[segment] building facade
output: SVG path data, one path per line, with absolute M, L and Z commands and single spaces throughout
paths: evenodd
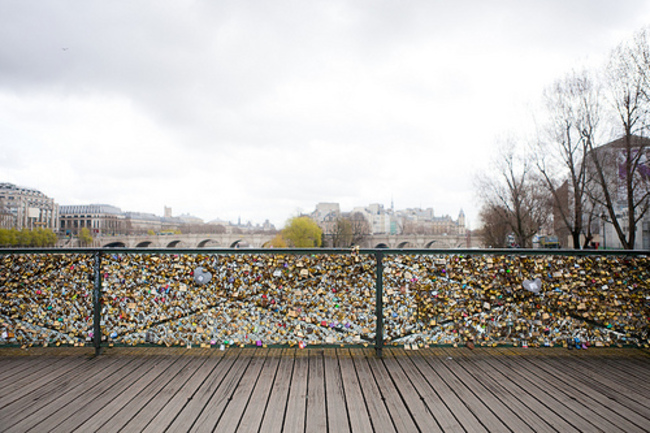
M 39 191 L 31 188 L 17 186 L 10 183 L 0 183 L 0 227 L 7 229 L 15 228 L 19 230 L 26 229 L 36 229 L 38 228 L 49 229 L 56 232 L 59 226 L 58 213 L 58 206 L 53 199 Z
M 60 206 L 60 226 L 61 234 L 77 236 L 83 228 L 87 228 L 92 236 L 100 236 L 125 234 L 126 223 L 124 213 L 117 207 L 104 204 L 92 204 L 88 205 L 66 205 Z

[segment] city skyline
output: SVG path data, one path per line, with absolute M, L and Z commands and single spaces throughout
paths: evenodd
M 209 220 L 271 221 L 277 228 L 299 213 L 308 213 L 318 201 L 341 203 L 343 210 L 370 203 L 388 204 L 392 199 L 399 208 L 433 207 L 438 215 L 455 215 L 463 208 L 469 228 L 478 228 L 479 201 L 474 189 L 474 174 L 488 169 L 499 135 L 534 130 L 534 109 L 545 87 L 575 69 L 603 64 L 612 49 L 650 21 L 650 3 L 636 0 L 614 5 L 610 1 L 486 2 L 475 0 L 451 3 L 417 1 L 406 4 L 345 1 L 228 4 L 207 2 L 51 2 L 0 2 L 0 133 L 3 138 L 0 155 L 2 181 L 33 187 L 65 204 L 109 203 L 124 209 L 159 214 L 165 206 Z
M 163 206 L 163 212 L 159 213 L 155 212 L 144 212 L 138 209 L 124 209 L 111 203 L 104 202 L 76 204 L 72 205 L 59 202 L 56 197 L 49 196 L 42 191 L 29 185 L 16 185 L 9 183 L 0 181 L 0 184 L 10 187 L 32 191 L 51 201 L 59 208 L 67 208 L 67 212 L 59 211 L 58 214 L 73 213 L 95 213 L 98 211 L 75 211 L 74 208 L 103 207 L 111 208 L 110 212 L 117 213 L 139 215 L 150 215 L 160 218 L 172 218 L 184 220 L 189 223 L 193 219 L 199 219 L 201 223 L 210 224 L 215 224 L 226 223 L 235 226 L 243 226 L 247 225 L 260 226 L 271 221 L 267 217 L 262 221 L 246 220 L 242 220 L 239 216 L 236 221 L 219 218 L 206 219 L 199 215 L 195 215 L 182 211 L 184 210 L 174 212 L 173 208 L 167 206 Z M 339 203 L 332 202 L 326 203 L 320 202 L 314 203 L 312 210 L 303 212 L 300 215 L 312 216 L 317 213 L 320 205 L 336 205 L 337 213 L 341 215 L 350 214 L 364 210 L 373 207 L 379 207 L 383 213 L 402 216 L 410 211 L 425 211 L 430 217 L 441 218 L 453 218 L 448 214 L 435 214 L 435 209 L 429 206 L 425 208 L 421 207 L 401 208 L 395 208 L 393 200 L 389 207 L 381 203 L 369 203 L 357 205 L 349 209 L 340 209 Z M 0 205 L 7 204 L 3 197 L 2 191 L 0 189 Z M 461 208 L 458 213 L 463 215 L 463 225 L 464 223 L 464 210 Z M 272 224 L 277 229 L 281 229 L 283 225 L 279 226 Z

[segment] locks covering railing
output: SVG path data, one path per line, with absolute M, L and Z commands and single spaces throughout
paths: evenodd
M 194 347 L 261 346 L 372 345 L 380 352 L 385 345 L 402 345 L 412 349 L 432 345 L 450 344 L 551 346 L 556 345 L 631 345 L 648 347 L 650 320 L 650 262 L 645 252 L 615 251 L 472 250 L 314 249 L 182 249 L 60 249 L 42 250 L 0 249 L 0 345 L 93 345 L 98 353 L 101 346 L 147 344 Z

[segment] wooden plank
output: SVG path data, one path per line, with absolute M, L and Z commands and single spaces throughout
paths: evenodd
M 524 360 L 533 365 L 540 370 L 545 372 L 554 377 L 553 383 L 558 385 L 559 388 L 564 389 L 573 398 L 582 399 L 591 410 L 597 412 L 600 417 L 606 418 L 608 422 L 627 432 L 641 431 L 647 431 L 650 426 L 650 419 L 643 417 L 622 404 L 603 395 L 601 391 L 597 388 L 593 387 L 591 381 L 583 381 L 579 375 L 567 374 L 564 371 L 571 362 L 565 362 L 560 365 L 553 364 L 544 359 L 536 357 L 529 357 Z M 646 416 L 650 416 L 650 412 L 646 412 Z
M 151 368 L 147 363 L 137 363 L 132 359 L 124 359 L 117 362 L 101 372 L 101 374 L 90 376 L 101 378 L 96 382 L 87 378 L 89 377 L 78 377 L 71 379 L 80 382 L 80 385 L 69 391 L 63 394 L 58 393 L 56 389 L 53 391 L 59 395 L 48 404 L 42 407 L 37 411 L 32 413 L 29 418 L 24 418 L 19 422 L 11 426 L 7 431 L 25 431 L 36 427 L 43 422 L 48 422 L 52 427 L 57 425 L 63 421 L 62 414 L 83 408 L 98 395 L 111 388 L 116 382 L 120 381 L 134 373 L 138 372 L 142 369 Z M 83 396 L 82 402 L 77 401 Z
M 149 385 L 156 380 L 160 382 L 168 380 L 161 376 L 167 373 L 171 366 L 176 362 L 180 362 L 182 367 L 188 362 L 187 358 L 183 359 L 176 357 L 168 357 L 151 362 L 148 370 L 143 368 L 144 374 L 138 377 L 134 374 L 118 382 L 108 390 L 99 395 L 88 405 L 84 409 L 71 412 L 62 411 L 56 414 L 64 419 L 50 431 L 54 433 L 59 432 L 69 433 L 90 419 L 96 418 L 102 425 L 106 419 L 106 415 L 114 415 L 129 402 L 129 409 L 135 406 L 132 401 L 134 396 L 148 389 Z M 87 400 L 88 395 L 82 397 Z M 85 431 L 95 431 L 95 429 Z
M 309 349 L 309 359 L 308 357 L 309 366 L 307 396 L 307 402 L 305 425 L 305 430 L 310 432 L 327 431 L 327 412 L 325 390 L 324 365 L 322 349 Z
M 360 432 L 373 432 L 372 424 L 370 418 L 365 402 L 364 397 L 357 375 L 356 371 L 349 349 L 338 349 L 337 353 L 339 360 L 342 381 L 350 424 L 351 431 L 355 433 Z
M 474 376 L 459 364 L 459 356 L 455 356 L 451 361 L 444 364 L 448 371 L 452 374 L 454 378 L 458 380 L 457 386 L 462 387 L 463 391 L 457 390 L 463 399 L 482 420 L 489 431 L 503 431 L 508 430 L 516 432 L 533 432 L 533 429 L 528 425 L 514 412 L 498 398 L 501 389 L 497 387 L 487 388 L 485 383 Z
M 371 422 L 375 431 L 417 431 L 417 427 L 404 403 L 401 399 L 381 361 L 375 358 L 368 358 L 366 353 L 359 349 L 350 349 L 357 375 L 366 403 Z
M 98 431 L 118 432 L 122 428 L 133 431 L 142 431 L 183 384 L 190 380 L 196 372 L 206 362 L 206 358 L 190 356 L 181 358 L 181 364 L 176 363 L 163 375 L 146 387 L 142 388 L 134 397 L 117 412 L 113 418 L 120 422 L 109 421 Z
M 443 432 L 460 433 L 465 431 L 460 423 L 446 405 L 435 389 L 431 387 L 424 377 L 422 377 L 421 373 L 415 366 L 413 362 L 413 356 L 406 356 L 401 359 L 401 366 L 405 373 L 411 380 L 411 382 L 416 389 L 423 402 L 439 424 Z
M 336 353 L 336 349 L 330 348 L 324 350 L 324 366 L 325 386 L 327 394 L 327 410 L 329 431 L 340 433 L 349 433 L 350 429 L 344 390 L 338 360 Z
M 507 431 L 508 429 L 502 420 L 498 418 L 486 404 L 475 394 L 473 389 L 469 388 L 463 381 L 463 380 L 456 375 L 454 366 L 457 362 L 454 357 L 449 356 L 443 362 L 439 363 L 438 373 L 443 380 L 449 384 L 449 385 L 472 413 L 476 416 L 488 431 Z
M 287 402 L 289 393 L 294 363 L 294 359 L 295 349 L 283 349 L 275 380 L 262 422 L 260 429 L 260 433 L 274 433 L 281 432 L 283 427 Z
M 27 394 L 21 394 L 21 397 L 4 406 L 0 412 L 0 424 L 6 428 L 38 412 L 49 404 L 70 394 L 76 393 L 78 388 L 90 379 L 112 374 L 117 369 L 127 364 L 129 360 L 109 359 L 102 359 L 95 362 L 78 359 L 69 361 L 74 367 L 62 376 L 57 376 L 57 380 L 46 380 L 42 387 L 36 389 Z
M 421 351 L 416 351 L 411 358 L 411 359 L 421 375 L 433 389 L 437 390 L 440 397 L 445 403 L 446 407 L 453 413 L 458 422 L 462 424 L 465 430 L 469 432 L 487 432 L 485 428 L 479 421 L 473 412 L 468 409 L 468 408 L 450 386 L 437 372 L 444 369 L 443 364 L 446 360 L 446 357 L 432 356 Z
M 175 378 L 172 382 L 165 387 L 164 392 L 148 403 L 145 409 L 140 412 L 126 424 L 125 431 L 132 431 L 157 432 L 165 431 L 184 408 L 211 378 L 223 378 L 228 370 L 230 361 L 224 361 L 223 352 L 219 352 L 205 359 L 205 361 L 197 370 L 193 371 L 190 378 L 186 379 L 182 373 Z M 155 416 L 149 415 L 155 413 Z
M 603 397 L 599 399 L 600 393 L 593 389 L 585 391 L 589 384 L 580 385 L 580 380 L 564 373 L 568 365 L 575 362 L 575 357 L 567 357 L 563 363 L 555 368 L 544 362 L 535 362 L 542 359 L 538 356 L 521 358 L 521 366 L 527 371 L 530 376 L 536 377 L 557 393 L 562 393 L 584 408 L 581 412 L 593 422 L 595 421 L 601 428 L 605 428 L 609 431 L 638 431 L 639 426 L 632 423 L 611 409 L 616 404 Z M 635 413 L 620 405 L 618 407 L 628 416 L 633 417 Z
M 646 361 L 647 365 L 637 365 L 633 360 L 628 357 L 624 357 L 617 359 L 613 359 L 611 357 L 603 359 L 591 359 L 587 360 L 577 359 L 576 362 L 580 362 L 583 365 L 589 365 L 592 370 L 596 371 L 605 370 L 609 372 L 608 376 L 622 383 L 629 389 L 631 389 L 641 395 L 650 395 L 650 382 L 647 380 L 650 375 L 650 359 Z
M 646 414 L 650 416 L 650 400 L 646 394 L 641 394 L 636 390 L 631 388 L 630 381 L 617 380 L 611 373 L 611 369 L 606 366 L 600 366 L 598 371 L 594 371 L 589 368 L 586 368 L 581 364 L 570 363 L 558 358 L 557 360 L 547 360 L 551 364 L 558 367 L 565 366 L 567 371 L 583 382 L 587 382 L 589 386 L 597 390 L 611 400 L 617 401 L 629 408 L 642 415 Z M 645 379 L 643 380 L 650 380 L 650 376 Z
M 295 353 L 293 374 L 289 391 L 283 430 L 285 432 L 293 433 L 305 431 L 306 399 L 307 393 L 308 368 L 309 370 L 308 353 L 304 350 L 297 350 Z
M 205 362 L 200 358 L 178 357 L 173 358 L 166 369 L 162 370 L 164 364 L 160 363 L 138 382 L 133 384 L 118 397 L 107 403 L 96 413 L 82 424 L 75 427 L 75 431 L 87 432 L 91 431 L 96 432 L 105 427 L 104 431 L 117 431 L 129 422 L 149 400 L 161 393 L 166 393 L 170 382 L 179 376 L 184 377 L 188 376 L 193 369 L 193 364 Z M 152 417 L 152 413 L 147 414 Z
M 231 371 L 241 365 L 245 366 L 245 362 L 238 362 L 244 351 L 237 348 L 231 348 L 226 351 L 223 359 L 214 371 L 210 374 L 178 412 L 170 424 L 166 426 L 166 431 L 187 431 L 195 422 L 213 396 L 219 389 L 224 382 L 229 378 Z M 150 423 L 145 430 L 148 431 L 162 431 L 162 427 L 156 424 Z
M 521 361 L 516 357 L 498 356 L 491 359 L 497 367 L 508 371 L 508 375 L 521 384 L 529 393 L 533 394 L 548 407 L 567 422 L 580 431 L 597 431 L 601 430 L 600 424 L 594 421 L 587 408 L 569 397 L 565 394 L 554 389 L 548 381 L 553 379 L 551 378 L 542 381 L 521 366 Z M 618 431 L 615 427 L 613 431 Z
M 180 415 L 189 418 L 186 422 L 180 421 L 184 419 L 180 417 L 176 419 L 170 428 L 171 431 L 187 430 L 196 432 L 211 431 L 219 418 L 227 406 L 253 357 L 254 349 L 248 348 L 246 349 L 240 349 L 241 353 L 235 362 L 233 366 L 228 372 L 218 386 L 210 396 L 208 400 L 199 405 L 188 406 Z
M 566 431 L 572 429 L 571 425 L 566 424 L 554 427 L 546 421 L 544 416 L 548 409 L 537 402 L 519 388 L 515 386 L 505 377 L 499 377 L 495 375 L 481 357 L 470 356 L 473 352 L 464 351 L 455 353 L 455 359 L 469 372 L 498 398 L 528 425 L 535 431 L 548 431 L 556 429 L 559 431 Z M 476 352 L 480 352 L 479 348 Z
M 473 358 L 474 362 L 479 364 L 484 372 L 507 389 L 528 408 L 539 416 L 555 430 L 561 432 L 575 432 L 579 431 L 574 425 L 570 424 L 559 414 L 553 410 L 557 402 L 545 394 L 539 392 L 535 389 L 531 389 L 523 384 L 512 375 L 509 369 L 504 368 L 493 359 L 492 355 Z
M 439 426 L 435 419 L 422 400 L 422 396 L 418 394 L 417 390 L 412 384 L 410 379 L 404 372 L 400 365 L 402 357 L 408 356 L 402 348 L 397 350 L 392 350 L 387 352 L 383 360 L 383 364 L 396 387 L 396 391 L 400 395 L 418 428 L 421 431 L 441 431 Z
M 79 389 L 72 399 L 63 406 L 48 414 L 40 423 L 36 424 L 36 429 L 43 429 L 40 426 L 48 425 L 49 431 L 70 431 L 69 427 L 59 428 L 63 423 L 71 422 L 71 428 L 84 421 L 83 417 L 88 413 L 94 413 L 100 410 L 102 406 L 113 399 L 134 382 L 137 382 L 155 367 L 154 363 L 148 362 L 139 364 L 130 364 L 130 368 L 124 370 L 112 375 L 111 379 L 105 382 L 103 381 L 97 385 Z
M 0 397 L 12 392 L 8 388 L 12 387 L 17 388 L 39 376 L 34 373 L 41 375 L 46 375 L 67 364 L 66 359 L 61 357 L 55 358 L 23 357 L 25 358 L 13 358 L 12 362 L 0 367 L 0 371 L 2 375 L 0 378 Z
M 534 349 L 530 351 L 538 357 L 543 357 L 544 359 L 563 360 L 570 360 L 572 364 L 581 370 L 593 371 L 597 376 L 604 370 L 609 372 L 608 377 L 623 384 L 629 389 L 633 389 L 641 395 L 648 395 L 650 392 L 650 384 L 647 383 L 647 378 L 650 373 L 650 359 L 646 359 L 641 365 L 636 364 L 639 359 L 622 353 L 618 355 L 606 354 L 602 354 L 602 351 L 607 349 L 574 350 L 569 352 L 565 349 L 550 349 Z M 640 367 L 640 369 L 635 368 L 635 366 Z
M 257 432 L 260 428 L 275 381 L 280 361 L 281 349 L 271 349 L 268 353 L 261 373 L 252 395 L 240 422 L 238 429 L 243 432 L 252 431 Z
M 209 418 L 214 421 L 212 430 L 225 433 L 236 432 L 248 405 L 267 359 L 268 349 L 256 349 L 252 356 L 252 360 L 243 374 L 241 379 L 237 385 L 227 403 L 222 416 Z M 206 425 L 211 425 L 206 421 Z M 255 431 L 258 429 L 256 425 Z
M 36 391 L 44 388 L 53 382 L 59 384 L 62 377 L 65 377 L 72 370 L 81 366 L 79 365 L 86 365 L 91 369 L 92 361 L 81 360 L 76 357 L 71 359 L 63 359 L 64 364 L 57 364 L 57 368 L 49 371 L 38 370 L 32 371 L 31 376 L 25 378 L 15 383 L 5 385 L 0 393 L 0 408 L 3 408 L 15 401 L 24 397 L 33 399 Z M 23 362 L 29 363 L 29 361 L 23 360 Z
M 650 385 L 647 385 L 650 377 L 650 372 L 640 368 L 637 376 L 633 377 L 621 372 L 626 363 L 626 358 L 610 360 L 612 362 L 605 362 L 599 357 L 586 359 L 574 358 L 574 362 L 568 363 L 567 367 L 575 372 L 576 376 L 590 378 L 590 381 L 595 381 L 604 384 L 609 388 L 630 397 L 650 410 Z M 566 362 L 567 357 L 555 356 L 549 356 L 547 359 L 555 364 Z M 607 375 L 602 374 L 603 371 L 607 371 Z

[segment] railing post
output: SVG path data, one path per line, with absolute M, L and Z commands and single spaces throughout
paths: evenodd
M 375 347 L 377 356 L 381 358 L 382 357 L 383 337 L 383 252 L 379 251 L 375 251 L 376 263 L 376 330 Z
M 93 341 L 95 349 L 95 356 L 99 355 L 101 351 L 101 273 L 101 252 L 97 250 L 94 254 L 94 282 L 93 305 Z

